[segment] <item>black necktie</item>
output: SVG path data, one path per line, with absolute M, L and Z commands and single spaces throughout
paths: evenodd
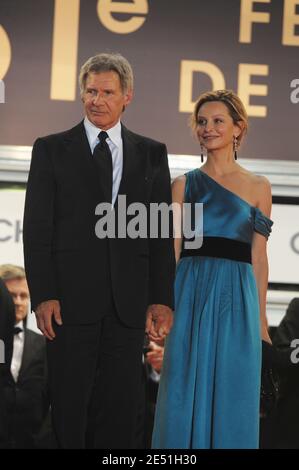
M 100 178 L 101 186 L 103 190 L 105 196 L 106 202 L 112 203 L 112 186 L 113 178 L 112 155 L 109 146 L 105 140 L 109 137 L 106 131 L 101 131 L 98 136 L 100 142 L 96 146 L 93 155 L 94 161 L 98 169 Z
M 14 330 L 14 335 L 16 335 L 23 331 L 23 329 L 19 327 L 16 327 L 15 325 Z

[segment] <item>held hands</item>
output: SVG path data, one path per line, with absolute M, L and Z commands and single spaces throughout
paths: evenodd
M 169 333 L 173 323 L 173 313 L 171 309 L 167 306 L 159 304 L 153 304 L 148 307 L 146 317 L 146 332 L 148 335 L 150 340 L 154 341 L 158 341 L 165 338 Z
M 60 304 L 58 300 L 49 300 L 39 304 L 35 312 L 38 327 L 41 331 L 49 340 L 53 340 L 55 338 L 55 334 L 52 325 L 52 318 L 54 315 L 54 319 L 58 325 L 62 325 L 62 322 L 60 310 Z
M 146 355 L 146 362 L 150 364 L 154 370 L 160 373 L 161 371 L 163 361 L 164 351 L 164 347 L 159 345 L 152 341 L 149 344 L 149 351 Z
M 269 335 L 267 328 L 263 328 L 261 333 L 262 339 L 263 340 L 269 343 L 270 344 L 272 344 L 272 341 Z
M 272 341 L 269 335 L 268 324 L 267 318 L 266 315 L 263 315 L 261 319 L 261 325 L 260 323 L 261 332 L 261 336 L 262 340 L 263 340 L 271 344 L 272 344 Z

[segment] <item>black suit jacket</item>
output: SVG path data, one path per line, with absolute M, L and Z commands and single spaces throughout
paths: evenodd
M 40 446 L 39 440 L 41 439 L 40 433 L 49 411 L 49 398 L 47 376 L 46 357 L 45 338 L 41 335 L 34 332 L 29 329 L 25 328 L 24 333 L 24 346 L 21 365 L 17 381 L 16 383 L 11 374 L 5 385 L 5 395 L 7 410 L 9 418 L 9 425 L 7 429 L 8 437 L 9 447 L 14 448 L 35 448 Z
M 292 299 L 289 305 L 286 313 L 281 322 L 277 328 L 275 334 L 273 338 L 273 344 L 280 349 L 288 349 L 292 340 L 299 338 L 299 297 Z
M 4 353 L 4 358 L 1 356 L 0 367 L 0 448 L 6 448 L 8 444 L 7 439 L 7 428 L 9 420 L 7 413 L 7 407 L 5 402 L 4 385 L 8 378 L 10 373 L 10 368 L 13 349 L 13 331 L 15 320 L 15 308 L 11 297 L 2 279 L 0 277 L 0 338 L 1 342 L 0 347 L 1 349 L 0 354 Z
M 0 277 L 0 340 L 2 340 L 1 348 L 1 355 L 4 351 L 4 362 L 0 362 L 0 372 L 3 373 L 10 370 L 10 365 L 12 356 L 13 348 L 13 330 L 15 322 L 15 309 L 13 301 L 11 296 L 4 283 Z M 1 356 L 1 360 L 3 359 Z
M 92 323 L 98 321 L 100 313 L 104 314 L 112 294 L 119 318 L 130 327 L 144 327 L 146 306 L 153 303 L 163 304 L 173 307 L 173 284 L 175 264 L 172 238 L 164 239 L 98 239 L 95 233 L 95 226 L 100 217 L 94 214 L 96 206 L 105 199 L 92 157 L 83 122 L 68 131 L 38 139 L 34 144 L 26 197 L 23 228 L 25 265 L 33 309 L 42 301 L 58 298 L 62 307 L 62 316 L 64 323 Z M 135 202 L 142 202 L 148 207 L 150 202 L 171 202 L 170 176 L 165 145 L 131 132 L 122 125 L 123 153 L 123 173 L 118 195 L 126 195 L 128 205 Z M 120 208 L 116 203 L 116 214 Z

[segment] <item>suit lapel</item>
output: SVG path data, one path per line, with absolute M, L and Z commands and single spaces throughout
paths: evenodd
M 134 188 L 138 185 L 138 178 L 140 182 L 140 180 L 145 178 L 146 170 L 146 161 L 147 163 L 146 152 L 144 148 L 143 150 L 142 142 L 138 140 L 134 134 L 129 131 L 126 127 L 122 125 L 123 154 L 123 172 L 118 194 L 131 194 L 134 192 Z
M 67 150 L 71 155 L 71 163 L 75 165 L 75 170 L 79 171 L 80 177 L 86 182 L 86 187 L 91 189 L 98 200 L 102 195 L 98 174 L 95 167 L 91 151 L 84 127 L 84 121 L 81 121 L 77 126 L 70 130 L 65 138 L 65 142 L 67 146 Z
M 33 352 L 32 349 L 32 345 L 31 336 L 27 328 L 24 328 L 24 347 L 22 357 L 21 366 L 19 372 L 18 381 L 22 376 L 28 365 L 31 361 L 31 356 Z
M 86 134 L 83 121 L 68 132 L 64 139 L 67 147 L 68 152 L 71 156 L 70 161 L 75 168 L 74 169 L 80 172 L 80 178 L 84 180 L 88 188 L 92 191 L 98 202 L 104 200 L 103 193 L 95 166 L 93 160 L 88 140 Z M 118 194 L 133 195 L 135 186 L 143 186 L 144 179 L 146 179 L 147 165 L 147 151 L 141 140 L 134 134 L 127 129 L 123 124 L 122 127 L 123 153 L 123 171 Z

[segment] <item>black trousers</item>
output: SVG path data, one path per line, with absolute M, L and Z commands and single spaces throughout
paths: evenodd
M 142 352 L 144 336 L 144 329 L 129 328 L 120 322 L 115 311 L 104 316 L 98 323 L 85 325 L 69 325 L 55 326 L 56 339 L 47 342 L 47 349 L 53 425 L 59 447 L 64 448 L 126 449 L 135 448 L 135 431 L 141 383 L 142 365 Z

